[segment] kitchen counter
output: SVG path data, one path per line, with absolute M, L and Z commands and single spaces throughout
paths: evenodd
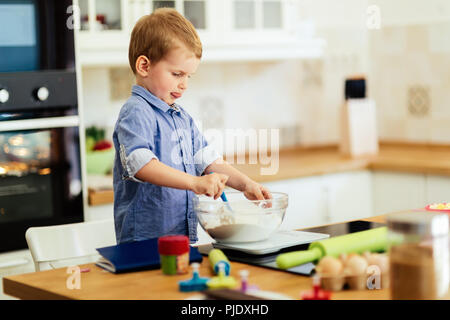
M 381 143 L 378 155 L 358 158 L 352 158 L 344 156 L 340 154 L 337 146 L 320 147 L 310 148 L 295 148 L 280 151 L 279 158 L 279 169 L 277 173 L 273 175 L 260 175 L 260 169 L 268 166 L 241 164 L 235 164 L 234 166 L 258 182 L 266 182 L 287 179 L 357 170 L 383 170 L 401 172 L 446 175 L 450 176 L 450 146 L 438 146 L 400 143 Z
M 102 269 L 94 264 L 80 265 L 80 268 L 90 268 L 89 272 L 81 273 L 81 290 L 71 290 L 66 287 L 68 277 L 67 268 L 62 268 L 19 275 L 9 276 L 3 278 L 4 293 L 22 299 L 56 300 L 63 299 L 90 300 L 175 300 L 186 299 L 196 296 L 198 292 L 179 292 L 177 282 L 191 278 L 193 274 L 165 276 L 160 269 L 120 274 L 113 274 Z M 239 271 L 244 269 L 249 271 L 249 284 L 258 286 L 260 290 L 276 292 L 297 300 L 301 299 L 300 294 L 305 291 L 312 290 L 312 278 L 245 264 L 232 261 L 231 275 L 240 283 Z M 360 291 L 348 290 L 333 293 L 332 299 L 343 300 L 384 300 L 389 299 L 389 292 L 386 288 L 378 290 L 364 290 Z M 200 277 L 213 277 L 208 258 L 204 257 L 199 269 Z
M 80 268 L 90 268 L 89 272 L 81 273 L 80 290 L 71 290 L 66 287 L 68 276 L 67 269 L 65 268 L 4 277 L 3 284 L 5 293 L 23 299 L 127 299 L 186 299 L 196 296 L 197 292 L 179 292 L 178 287 L 178 281 L 188 279 L 191 275 L 181 275 L 165 276 L 160 269 L 120 274 L 112 274 L 92 264 L 81 265 Z M 232 261 L 231 274 L 239 282 L 239 271 L 245 269 L 249 271 L 249 285 L 256 285 L 262 290 L 276 292 L 297 300 L 301 298 L 301 293 L 311 290 L 312 278 L 281 271 L 245 264 Z M 370 290 L 345 290 L 332 293 L 332 299 L 341 300 L 381 300 L 390 299 L 389 289 L 378 289 Z M 199 270 L 200 276 L 207 277 L 213 276 L 208 258 L 204 257 Z M 385 216 L 371 217 L 365 221 L 385 223 Z M 442 299 L 450 299 L 449 293 Z
M 340 154 L 337 146 L 313 147 L 308 148 L 300 147 L 281 150 L 279 154 L 279 160 L 278 171 L 272 175 L 261 175 L 261 168 L 267 168 L 271 165 L 249 164 L 248 155 L 244 164 L 232 164 L 237 168 L 254 180 L 261 183 L 287 179 L 291 179 L 317 175 L 336 173 L 357 170 L 382 170 L 400 172 L 431 174 L 450 176 L 450 146 L 401 143 L 385 143 L 380 143 L 380 152 L 375 156 L 356 158 L 346 157 Z M 89 190 L 90 205 L 109 203 L 113 201 L 113 190 Z

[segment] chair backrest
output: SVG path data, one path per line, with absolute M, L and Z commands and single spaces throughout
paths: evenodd
M 91 262 L 99 256 L 96 248 L 114 245 L 116 244 L 115 232 L 113 219 L 51 226 L 28 228 L 25 234 L 26 240 L 34 262 L 36 271 L 46 270 L 52 268 L 52 263 L 56 263 L 76 258 L 91 257 L 89 261 L 84 258 L 84 263 Z

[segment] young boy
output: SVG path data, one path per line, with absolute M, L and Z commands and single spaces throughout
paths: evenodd
M 197 218 L 193 210 L 192 199 L 194 194 L 203 194 L 217 199 L 222 193 L 226 185 L 243 192 L 249 200 L 262 200 L 271 198 L 270 192 L 225 162 L 207 143 L 197 128 L 189 114 L 174 102 L 186 92 L 188 79 L 196 72 L 202 53 L 202 44 L 192 24 L 174 9 L 163 8 L 143 17 L 137 22 L 132 32 L 129 49 L 129 61 L 136 78 L 136 84 L 132 89 L 132 94 L 121 109 L 113 134 L 113 139 L 116 152 L 114 168 L 114 214 L 117 243 L 136 241 L 171 234 L 181 234 L 188 235 L 191 242 L 197 241 Z

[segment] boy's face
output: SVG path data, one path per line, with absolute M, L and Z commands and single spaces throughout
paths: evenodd
M 176 100 L 182 96 L 187 87 L 188 78 L 197 71 L 200 60 L 193 53 L 184 46 L 180 46 L 177 48 L 172 50 L 161 60 L 155 64 L 148 64 L 147 72 L 144 73 L 138 72 L 140 76 L 138 83 L 143 86 L 153 94 L 168 104 L 168 105 L 172 105 Z

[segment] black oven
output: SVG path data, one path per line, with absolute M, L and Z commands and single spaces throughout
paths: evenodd
M 83 221 L 83 201 L 80 158 L 79 124 L 73 29 L 70 23 L 72 1 L 60 0 L 0 0 L 0 252 L 26 248 L 25 233 L 27 227 L 70 223 Z

